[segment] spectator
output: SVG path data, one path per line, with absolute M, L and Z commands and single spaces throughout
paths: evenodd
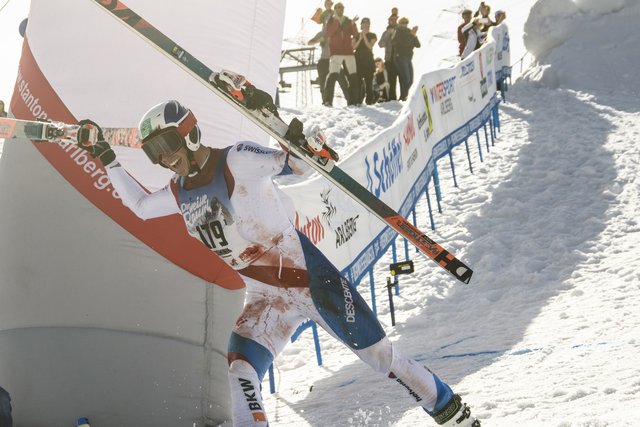
M 326 80 L 329 73 L 329 63 L 330 59 L 328 41 L 328 37 L 327 37 L 324 29 L 319 32 L 311 39 L 308 42 L 309 45 L 319 44 L 321 48 L 321 56 L 317 63 L 318 82 L 320 89 L 323 105 L 326 101 Z M 348 83 L 344 73 L 340 71 L 337 81 L 344 95 L 345 99 L 348 99 Z
M 482 1 L 477 12 L 473 16 L 479 18 L 482 25 L 480 29 L 482 32 L 486 34 L 490 27 L 496 24 L 490 18 L 491 7 L 483 2 Z
M 473 11 L 466 9 L 461 14 L 463 21 L 463 23 L 458 26 L 457 31 L 457 36 L 459 45 L 459 49 L 458 56 L 462 56 L 462 54 L 466 45 L 466 36 L 463 29 L 471 20 Z
M 391 16 L 399 17 L 398 16 L 399 12 L 397 7 L 393 7 L 391 10 Z
M 11 403 L 11 399 L 9 393 L 4 389 L 0 386 L 0 427 L 13 427 L 12 415 L 11 414 L 12 410 Z M 1 106 L 4 107 L 4 105 Z
M 5 108 L 5 106 L 4 101 L 0 100 L 0 117 L 7 117 L 7 113 L 4 108 Z
M 375 63 L 376 71 L 374 76 L 373 85 L 374 92 L 377 97 L 376 102 L 384 102 L 389 100 L 389 90 L 390 86 L 388 80 L 388 73 L 385 67 L 385 63 L 382 58 L 376 58 Z
M 366 93 L 366 102 L 369 106 L 375 102 L 372 83 L 375 70 L 374 56 L 372 50 L 378 38 L 375 33 L 370 32 L 370 19 L 365 17 L 361 21 L 361 31 L 357 39 L 354 44 L 356 63 L 360 88 L 364 85 L 364 92 L 360 90 L 359 103 L 361 103 Z
M 461 56 L 461 60 L 465 58 L 480 47 L 484 41 L 484 35 L 481 31 L 482 24 L 479 18 L 475 17 L 463 30 L 467 41 L 465 47 L 465 48 Z
M 405 101 L 407 97 L 409 89 L 413 82 L 413 67 L 412 63 L 413 49 L 421 46 L 417 36 L 418 27 L 414 26 L 410 31 L 408 28 L 409 18 L 403 17 L 398 21 L 398 25 L 393 40 L 393 46 L 395 57 L 395 61 L 399 76 L 400 84 L 400 100 Z
M 495 21 L 494 25 L 498 25 L 503 22 L 506 18 L 506 12 L 502 10 L 499 10 L 495 12 Z
M 326 28 L 326 34 L 329 39 L 329 50 L 330 54 L 329 73 L 326 84 L 326 99 L 323 105 L 332 106 L 336 80 L 337 82 L 340 71 L 344 64 L 348 76 L 349 90 L 349 96 L 347 100 L 348 105 L 355 105 L 359 99 L 359 88 L 356 62 L 353 50 L 353 45 L 359 34 L 355 23 L 358 19 L 357 15 L 353 20 L 344 15 L 344 4 L 338 3 L 334 6 L 335 14 L 327 21 Z
M 320 23 L 325 25 L 327 21 L 333 16 L 334 12 L 332 9 L 333 5 L 333 1 L 331 0 L 325 0 L 324 4 L 325 8 L 325 10 L 321 13 L 320 18 Z
M 396 89 L 398 77 L 398 73 L 394 58 L 393 45 L 392 41 L 397 27 L 397 15 L 392 14 L 388 19 L 388 25 L 386 29 L 382 34 L 378 45 L 385 49 L 384 64 L 388 77 L 387 81 L 389 84 L 389 93 L 388 100 L 397 100 Z

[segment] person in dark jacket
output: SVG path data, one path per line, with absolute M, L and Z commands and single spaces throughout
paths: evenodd
M 388 25 L 385 31 L 383 32 L 378 45 L 385 49 L 384 62 L 384 66 L 387 73 L 389 86 L 388 93 L 388 100 L 397 100 L 396 89 L 398 74 L 394 59 L 393 46 L 393 38 L 397 25 L 397 15 L 391 15 L 388 19 Z
M 359 82 L 360 87 L 364 86 L 364 94 L 361 89 L 358 103 L 362 103 L 364 97 L 366 92 L 366 102 L 369 106 L 374 103 L 375 99 L 373 91 L 373 78 L 375 71 L 375 66 L 373 53 L 372 49 L 378 39 L 375 33 L 370 32 L 370 18 L 363 18 L 361 21 L 361 31 L 354 45 L 355 56 Z
M 404 17 L 398 21 L 398 25 L 393 40 L 394 57 L 399 76 L 400 84 L 400 100 L 406 100 L 409 89 L 413 82 L 413 67 L 412 63 L 413 53 L 413 49 L 421 46 L 417 36 L 418 27 L 414 26 L 410 31 L 408 27 L 409 19 Z

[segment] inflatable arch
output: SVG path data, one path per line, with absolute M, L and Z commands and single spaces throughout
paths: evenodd
M 15 424 L 29 426 L 72 426 L 76 418 L 84 415 L 100 426 L 212 426 L 231 417 L 226 374 L 226 345 L 229 331 L 242 305 L 245 290 L 238 275 L 186 235 L 180 216 L 143 222 L 122 206 L 100 165 L 73 147 L 16 140 L 5 142 L 0 171 L 0 382 L 12 395 Z M 107 127 L 135 127 L 140 116 L 151 106 L 165 99 L 179 99 L 196 113 L 207 145 L 225 146 L 244 138 L 267 144 L 264 134 L 106 13 L 91 0 L 32 0 L 15 90 L 10 106 L 11 114 L 20 119 L 46 118 L 70 122 L 88 117 Z M 258 87 L 276 89 L 285 0 L 246 0 L 241 7 L 235 2 L 196 0 L 169 2 L 126 0 L 126 4 L 214 69 L 231 69 L 247 75 Z M 139 149 L 116 147 L 121 162 L 151 191 L 164 185 L 170 176 L 160 168 L 151 168 Z

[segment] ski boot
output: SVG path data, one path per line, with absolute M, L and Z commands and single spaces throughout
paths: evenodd
M 293 144 L 299 147 L 305 151 L 320 164 L 324 166 L 330 161 L 338 162 L 339 158 L 338 154 L 326 144 L 326 139 L 324 135 L 320 130 L 318 126 L 314 126 L 306 132 L 303 132 L 303 123 L 295 117 L 289 125 L 285 138 Z
M 208 80 L 214 85 L 230 95 L 237 101 L 246 107 L 250 110 L 255 110 L 264 109 L 275 116 L 279 117 L 278 111 L 271 96 L 267 93 L 255 87 L 241 75 L 227 70 L 223 70 L 218 73 L 213 73 Z
M 317 125 L 313 125 L 305 134 L 306 138 L 307 149 L 312 152 L 319 157 L 327 158 L 334 161 L 338 161 L 339 157 L 337 153 L 326 144 L 326 138 L 324 134 Z
M 437 424 L 446 427 L 481 427 L 480 421 L 471 415 L 471 410 L 465 403 L 461 401 L 461 397 L 455 393 L 450 401 L 440 410 L 438 412 L 431 414 Z

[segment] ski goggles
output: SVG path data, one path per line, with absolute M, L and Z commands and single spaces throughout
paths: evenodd
M 153 164 L 160 164 L 162 155 L 168 156 L 174 154 L 181 148 L 186 146 L 185 138 L 196 125 L 197 121 L 192 113 L 190 112 L 180 123 L 176 123 L 177 126 L 172 126 L 154 131 L 142 140 L 142 148 L 145 153 Z
M 146 138 L 142 143 L 142 149 L 153 164 L 160 164 L 162 156 L 168 156 L 173 154 L 186 145 L 184 137 L 180 135 L 176 128 L 168 128 L 153 133 Z

